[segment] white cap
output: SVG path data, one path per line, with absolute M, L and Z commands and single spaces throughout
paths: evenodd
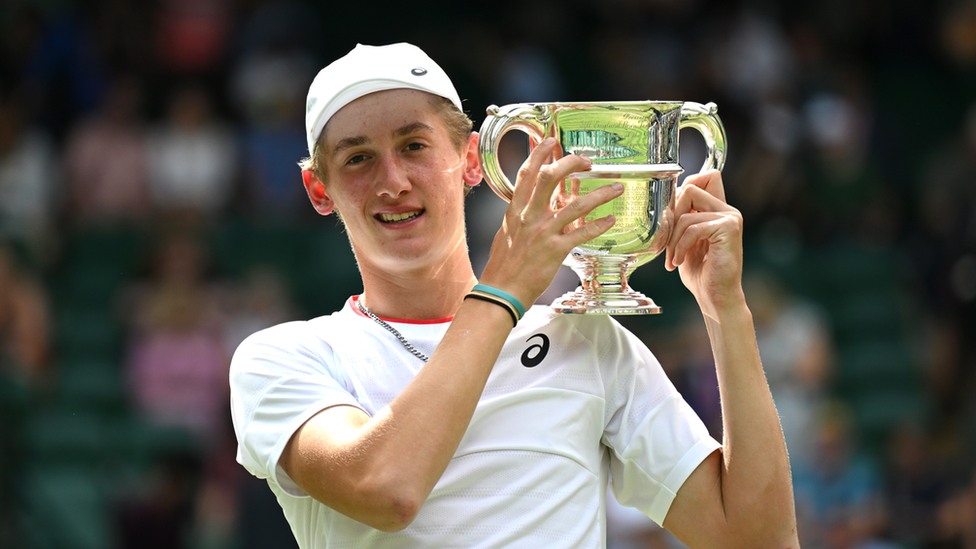
M 428 92 L 451 100 L 459 110 L 463 110 L 459 96 L 447 74 L 425 53 L 418 47 L 404 42 L 385 46 L 368 46 L 359 44 L 350 52 L 321 70 L 313 81 L 309 89 L 306 105 L 306 135 L 310 155 L 313 154 L 314 146 L 329 119 L 345 105 L 367 94 L 384 90 L 406 88 Z

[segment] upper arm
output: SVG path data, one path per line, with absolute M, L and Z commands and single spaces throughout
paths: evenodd
M 280 459 L 280 465 L 293 481 L 310 496 L 334 510 L 369 526 L 386 531 L 397 531 L 408 525 L 414 518 L 423 501 L 409 490 L 410 486 L 382 456 L 383 452 L 372 447 L 369 427 L 370 416 L 360 408 L 348 405 L 338 405 L 324 409 L 312 417 L 294 433 L 285 447 Z
M 721 542 L 726 541 L 726 520 L 723 502 L 721 470 L 722 464 L 722 449 L 717 449 L 704 459 L 679 488 L 673 500 L 663 523 L 664 527 L 692 549 L 701 548 L 722 547 Z
M 341 496 L 349 481 L 348 474 L 344 474 L 343 467 L 353 461 L 343 455 L 360 430 L 370 418 L 362 409 L 347 405 L 337 405 L 322 410 L 305 422 L 290 438 L 281 455 L 279 465 L 301 489 L 314 498 L 334 508 L 341 502 Z

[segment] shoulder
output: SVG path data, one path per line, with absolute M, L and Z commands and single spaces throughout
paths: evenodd
M 234 353 L 231 365 L 232 372 L 246 368 L 251 369 L 253 364 L 268 363 L 281 364 L 311 362 L 320 363 L 324 357 L 332 354 L 332 341 L 343 338 L 349 324 L 336 317 L 342 313 L 336 313 L 308 320 L 290 321 L 260 330 L 250 335 L 241 342 Z
M 266 328 L 253 333 L 244 339 L 239 345 L 234 356 L 271 348 L 286 349 L 294 345 L 307 340 L 309 334 L 313 332 L 310 321 L 289 321 Z

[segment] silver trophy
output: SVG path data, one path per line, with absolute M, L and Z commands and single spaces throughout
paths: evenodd
M 582 281 L 580 287 L 559 297 L 551 306 L 559 313 L 590 314 L 653 314 L 661 311 L 654 301 L 629 286 L 628 278 L 637 267 L 651 260 L 664 251 L 672 230 L 677 176 L 684 171 L 678 163 L 679 129 L 689 127 L 699 130 L 705 140 L 708 153 L 701 170 L 722 169 L 725 162 L 725 131 L 714 103 L 640 101 L 636 102 L 562 103 L 532 103 L 490 107 L 480 133 L 479 148 L 481 167 L 489 185 L 504 201 L 512 200 L 514 187 L 502 171 L 497 154 L 500 139 L 512 128 L 527 133 L 533 147 L 550 136 L 558 140 L 555 157 L 571 154 L 585 155 L 594 161 L 590 171 L 573 173 L 559 186 L 553 196 L 553 207 L 561 208 L 598 187 L 618 181 L 624 185 L 624 193 L 609 203 L 595 209 L 587 216 L 576 221 L 577 225 L 612 214 L 616 219 L 615 226 L 601 236 L 573 249 L 563 264 L 572 268 Z

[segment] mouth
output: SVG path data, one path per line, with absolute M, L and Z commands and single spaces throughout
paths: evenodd
M 381 213 L 376 215 L 375 218 L 381 222 L 387 224 L 394 224 L 405 223 L 418 217 L 424 213 L 424 210 L 418 210 L 414 211 L 400 213 L 390 214 Z

